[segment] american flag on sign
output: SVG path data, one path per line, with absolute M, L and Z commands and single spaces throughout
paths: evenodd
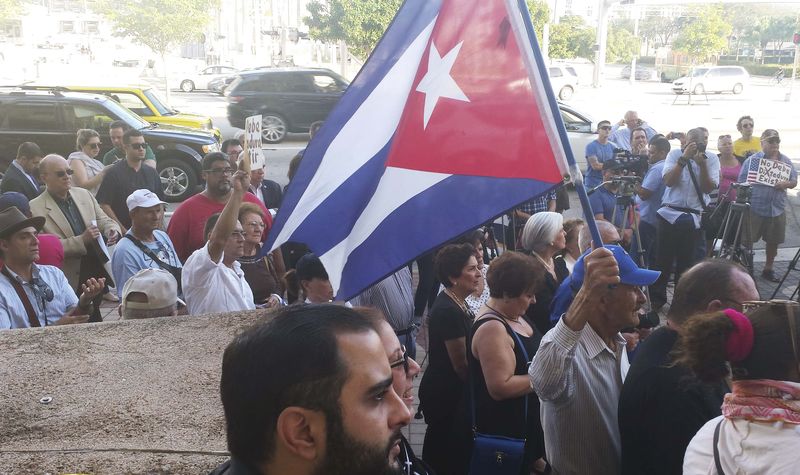
M 758 172 L 760 164 L 760 159 L 755 158 L 751 157 L 749 160 L 749 164 L 747 178 L 747 183 L 756 183 L 758 179 Z

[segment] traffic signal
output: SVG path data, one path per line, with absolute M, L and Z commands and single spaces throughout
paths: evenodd
M 793 43 L 796 45 L 800 44 L 800 33 L 794 33 L 793 36 Z

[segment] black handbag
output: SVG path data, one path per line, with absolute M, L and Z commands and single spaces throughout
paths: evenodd
M 716 235 L 724 220 L 725 213 L 721 211 L 721 207 L 717 206 L 710 206 L 706 204 L 696 176 L 693 168 L 691 162 L 686 165 L 688 169 L 692 183 L 702 206 L 700 225 L 701 229 L 705 230 L 707 235 Z
M 481 433 L 477 431 L 475 412 L 475 389 L 471 370 L 469 374 L 471 423 L 473 429 L 474 439 L 468 475 L 520 475 L 525 457 L 525 451 L 526 439 L 519 439 Z M 507 331 L 515 340 L 516 344 L 521 350 L 526 362 L 528 359 L 528 355 L 519 337 L 510 327 L 507 323 L 500 318 L 493 318 L 503 323 Z M 524 419 L 527 423 L 528 411 L 528 399 L 525 395 L 524 414 Z

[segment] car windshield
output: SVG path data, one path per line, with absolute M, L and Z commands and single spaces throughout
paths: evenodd
M 692 77 L 699 77 L 705 75 L 708 70 L 708 68 L 697 68 L 693 69 L 690 75 Z
M 176 111 L 167 106 L 165 102 L 161 98 L 157 91 L 150 89 L 145 89 L 143 92 L 144 94 L 150 101 L 159 113 L 160 115 L 164 116 L 175 115 Z
M 105 101 L 105 106 L 115 115 L 121 120 L 125 121 L 128 124 L 138 130 L 149 127 L 151 124 L 130 110 L 122 106 L 114 100 L 109 99 Z

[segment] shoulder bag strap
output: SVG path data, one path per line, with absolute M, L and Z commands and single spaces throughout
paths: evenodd
M 707 211 L 709 208 L 705 202 L 704 195 L 701 190 L 695 174 L 692 161 L 690 160 L 686 165 L 689 171 L 690 177 L 701 204 L 704 211 Z
M 129 234 L 126 234 L 122 237 L 128 239 L 132 241 L 143 253 L 149 257 L 155 262 L 163 269 L 173 274 L 179 270 L 180 268 L 171 265 L 159 259 L 157 255 L 149 248 L 142 243 L 141 241 Z
M 503 318 L 492 312 L 490 312 L 484 315 L 495 315 L 491 318 L 487 318 L 475 323 L 479 326 L 483 321 L 496 320 L 502 323 L 506 329 L 506 330 L 515 340 L 516 345 L 521 349 L 525 361 L 528 361 L 528 355 L 526 350 L 519 337 Z M 475 386 L 471 369 L 468 368 L 468 380 L 470 391 L 470 396 L 469 401 L 470 409 L 471 425 L 473 432 L 477 432 L 475 409 Z M 524 395 L 524 419 L 527 424 L 528 410 L 528 396 Z M 469 363 L 471 357 L 471 348 L 466 348 L 470 353 L 467 358 Z M 475 329 L 477 331 L 477 325 Z
M 28 317 L 29 323 L 31 327 L 42 327 L 38 319 L 28 296 L 25 292 L 22 286 L 10 273 L 4 265 L 2 268 L 2 272 L 9 280 L 21 301 L 24 307 Z
M 714 459 L 716 470 L 718 475 L 725 475 L 721 465 L 720 455 L 718 446 L 720 434 L 721 426 L 725 419 L 723 417 L 716 426 L 714 433 L 713 442 L 713 451 Z

